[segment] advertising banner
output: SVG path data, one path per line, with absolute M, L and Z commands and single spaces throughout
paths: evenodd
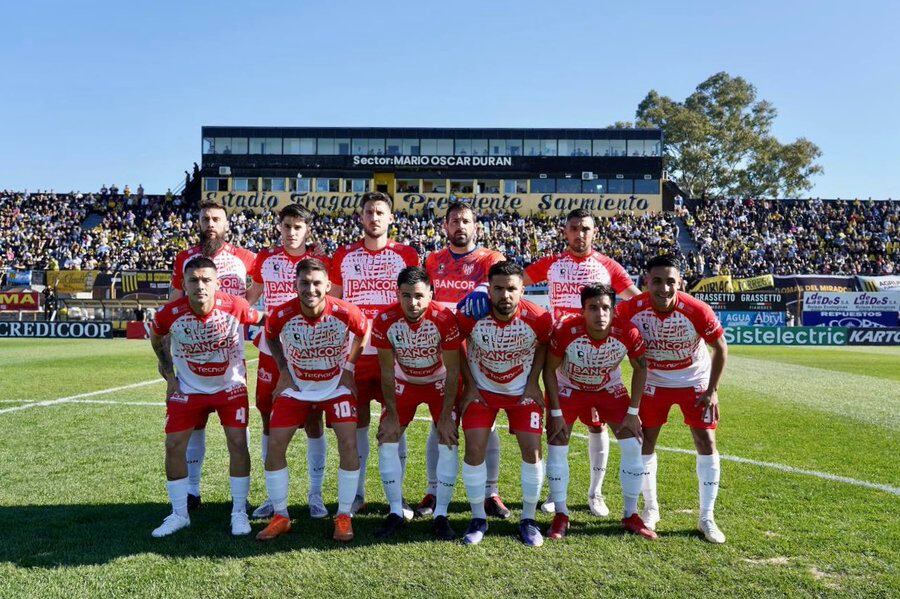
M 695 292 L 691 294 L 708 304 L 714 311 L 749 311 L 774 312 L 786 310 L 786 305 L 782 294 L 775 292 Z
M 802 316 L 802 322 L 804 326 L 834 326 L 855 328 L 859 327 L 868 328 L 886 328 L 898 326 L 898 312 L 874 311 L 865 312 L 853 311 L 814 311 L 812 312 L 804 312 Z
M 151 295 L 167 298 L 172 278 L 172 271 L 123 271 L 115 282 L 115 298 L 120 299 L 128 299 L 133 296 L 140 295 Z
M 856 277 L 848 276 L 816 275 L 788 275 L 784 276 L 777 275 L 773 277 L 775 290 L 781 292 L 785 297 L 786 302 L 791 303 L 799 301 L 802 293 L 819 291 L 824 292 L 835 292 L 854 291 L 858 290 Z
M 92 291 L 96 277 L 100 271 L 92 270 L 58 270 L 58 271 L 46 271 L 46 285 L 54 287 L 59 294 L 72 294 Z
M 848 345 L 890 346 L 900 346 L 900 328 L 858 328 L 850 331 L 848 339 Z
M 731 291 L 731 275 L 720 275 L 718 276 L 707 277 L 702 279 L 695 285 L 691 291 L 692 294 L 696 294 L 696 292 L 726 292 Z
M 750 291 L 764 289 L 772 289 L 774 286 L 774 279 L 772 275 L 768 274 L 749 278 L 739 279 L 732 279 L 732 291 Z
M 747 327 L 751 326 L 772 327 L 781 327 L 786 326 L 786 314 L 782 312 L 746 311 L 716 311 L 717 315 L 721 323 L 725 327 Z
M 126 325 L 126 339 L 150 339 L 150 322 L 134 321 L 129 321 Z
M 859 284 L 859 288 L 864 291 L 874 292 L 879 291 L 900 291 L 900 275 L 887 275 L 885 276 L 857 276 Z
M 662 211 L 662 195 L 596 194 L 533 194 L 457 194 L 457 198 L 469 201 L 481 212 L 516 212 L 522 215 L 538 215 L 561 216 L 574 209 L 583 208 L 598 216 L 612 216 L 621 211 L 643 214 Z M 203 199 L 216 201 L 223 204 L 229 214 L 249 210 L 258 213 L 277 211 L 289 204 L 299 204 L 318 214 L 329 214 L 336 213 L 351 214 L 359 211 L 362 192 L 216 192 L 203 192 Z M 415 214 L 421 213 L 430 201 L 435 200 L 435 213 L 442 216 L 450 200 L 449 194 L 433 193 L 397 193 L 394 197 L 394 212 L 404 211 Z
M 840 327 L 732 327 L 725 329 L 725 338 L 727 343 L 731 345 L 781 345 L 804 346 L 839 345 L 846 345 L 850 331 L 846 328 Z
M 36 322 L 12 322 L 0 321 L 0 338 L 62 338 L 85 339 L 111 339 L 113 335 L 113 327 L 111 322 L 105 321 L 88 321 Z
M 40 294 L 37 292 L 0 292 L 0 311 L 36 311 L 40 310 Z
M 21 270 L 10 268 L 7 270 L 6 285 L 11 287 L 16 286 L 22 286 L 29 287 L 32 283 L 32 270 Z
M 807 326 L 837 326 L 877 328 L 898 326 L 898 310 L 900 310 L 900 291 L 895 292 L 807 292 L 803 298 L 803 324 Z

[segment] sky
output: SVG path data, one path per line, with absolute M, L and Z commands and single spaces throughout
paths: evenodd
M 200 156 L 202 125 L 316 126 L 603 127 L 620 120 L 633 120 L 636 107 L 650 89 L 681 101 L 703 80 L 721 70 L 746 79 L 779 110 L 773 133 L 783 142 L 806 136 L 821 147 L 824 174 L 814 178 L 811 197 L 900 198 L 900 41 L 900 3 L 809 1 L 703 2 L 512 1 L 282 2 L 40 2 L 4 3 L 0 71 L 5 82 L 0 96 L 0 189 L 98 190 L 104 184 L 143 186 L 149 194 L 175 187 Z

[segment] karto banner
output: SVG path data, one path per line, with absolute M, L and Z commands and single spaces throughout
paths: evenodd
M 516 212 L 523 216 L 538 215 L 562 216 L 574 209 L 584 208 L 597 216 L 612 216 L 621 211 L 643 214 L 662 211 L 662 195 L 594 194 L 538 194 L 454 194 L 458 199 L 470 202 L 479 212 Z M 349 214 L 359 212 L 363 193 L 289 192 L 204 192 L 203 198 L 223 204 L 229 214 L 248 210 L 258 213 L 277 211 L 289 204 L 299 204 L 318 214 L 338 213 Z M 442 215 L 450 201 L 450 194 L 430 193 L 397 193 L 393 198 L 395 212 L 404 211 L 415 214 L 422 213 L 428 203 L 434 200 L 436 214 Z
M 731 345 L 783 345 L 802 346 L 839 345 L 847 345 L 850 330 L 842 327 L 731 327 L 725 329 L 725 341 Z
M 97 270 L 58 270 L 58 271 L 46 271 L 46 285 L 56 288 L 57 293 L 64 294 L 72 294 L 92 291 L 96 279 L 99 273 Z
M 848 345 L 890 346 L 900 346 L 900 328 L 858 328 L 850 331 L 848 339 Z
M 40 294 L 37 292 L 0 292 L 0 311 L 40 311 Z
M 14 322 L 0 321 L 0 338 L 62 338 L 85 339 L 111 339 L 113 335 L 113 323 L 105 321 L 83 321 L 39 322 Z
M 887 275 L 885 276 L 857 276 L 860 290 L 872 292 L 883 291 L 900 291 L 900 275 Z

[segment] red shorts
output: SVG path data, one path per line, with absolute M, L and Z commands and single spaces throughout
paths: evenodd
M 646 385 L 644 391 L 639 415 L 644 427 L 651 428 L 661 427 L 667 422 L 670 409 L 675 403 L 679 406 L 684 417 L 684 423 L 690 427 L 699 429 L 716 430 L 717 422 L 708 418 L 704 407 L 695 405 L 697 399 L 704 390 L 696 387 L 680 388 L 667 388 L 650 385 Z
M 257 409 L 264 415 L 270 415 L 273 405 L 273 393 L 277 385 L 280 373 L 275 359 L 270 355 L 260 352 L 259 357 L 257 376 L 257 383 L 255 395 L 255 401 Z
M 599 426 L 606 422 L 617 424 L 621 423 L 631 402 L 626 388 L 620 385 L 611 390 L 603 390 L 595 392 L 590 392 L 573 389 L 569 387 L 559 387 L 560 405 L 566 424 L 570 426 L 580 419 L 585 425 L 594 427 Z
M 419 385 L 397 380 L 395 382 L 395 393 L 396 403 L 399 420 L 399 424 L 404 427 L 408 426 L 413 419 L 419 405 L 427 404 L 433 423 L 437 424 L 443 409 L 445 381 L 442 379 L 433 383 Z M 458 415 L 455 408 L 452 414 L 453 419 L 458 423 Z M 381 411 L 381 419 L 385 419 L 386 411 Z
M 249 404 L 246 386 L 242 386 L 213 394 L 179 394 L 168 397 L 166 403 L 166 413 L 165 430 L 166 434 L 204 427 L 209 414 L 217 412 L 223 427 L 240 428 L 247 428 Z
M 354 377 L 357 388 L 357 405 L 360 410 L 370 410 L 370 401 L 375 400 L 382 404 L 384 400 L 381 385 L 381 374 L 380 367 L 377 356 L 361 356 L 356 363 L 356 367 Z
M 509 430 L 510 434 L 518 432 L 542 434 L 543 430 L 543 410 L 539 405 L 533 402 L 521 404 L 521 397 L 500 394 L 479 390 L 481 396 L 487 405 L 475 402 L 471 403 L 466 409 L 462 417 L 462 424 L 463 430 L 493 427 L 498 411 L 502 409 L 506 412 L 509 423 Z
M 331 426 L 337 423 L 358 422 L 355 400 L 352 395 L 347 394 L 327 401 L 314 402 L 298 400 L 286 395 L 281 395 L 276 398 L 272 410 L 270 422 L 270 428 L 284 428 L 304 426 L 311 413 L 318 410 L 324 411 L 327 425 Z

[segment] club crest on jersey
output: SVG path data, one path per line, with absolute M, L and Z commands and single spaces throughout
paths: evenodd
M 462 273 L 467 276 L 471 275 L 473 273 L 474 269 L 474 264 L 467 263 L 462 266 Z
M 444 275 L 445 267 L 446 267 L 445 263 L 440 263 L 438 267 L 438 274 L 442 275 L 443 273 Z

